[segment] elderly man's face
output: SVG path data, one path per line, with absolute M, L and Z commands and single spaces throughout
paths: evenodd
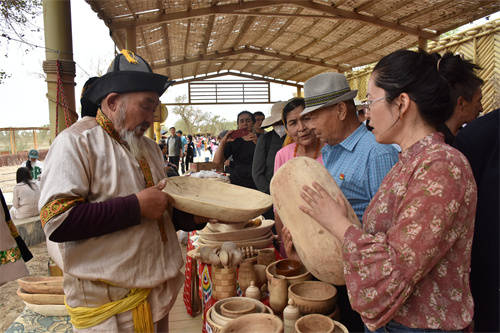
M 142 136 L 145 132 L 153 123 L 153 118 L 154 112 L 159 102 L 159 95 L 155 92 L 134 92 L 123 94 L 123 98 L 121 108 L 124 108 L 125 114 L 120 115 L 120 130 L 134 131 L 137 136 Z
M 342 121 L 338 119 L 338 104 L 334 104 L 336 105 L 321 108 L 310 113 L 310 118 L 305 120 L 307 127 L 313 130 L 315 134 L 321 141 L 326 142 L 330 145 L 334 145 L 340 143 L 343 139 L 341 136 Z

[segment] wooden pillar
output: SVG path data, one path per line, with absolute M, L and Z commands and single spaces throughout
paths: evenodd
M 125 44 L 126 49 L 135 53 L 136 51 L 136 30 L 135 26 L 131 26 L 126 28 L 126 46 Z
M 10 140 L 11 150 L 11 154 L 15 154 L 16 152 L 15 134 L 14 130 L 11 128 L 9 132 L 10 132 Z
M 302 90 L 300 86 L 297 86 L 297 94 L 296 92 L 297 96 L 297 97 L 301 97 L 302 93 Z
M 38 149 L 37 136 L 36 130 L 34 128 L 33 130 L 33 135 L 34 145 L 34 149 Z
M 46 59 L 43 63 L 43 69 L 46 74 L 46 79 L 48 90 L 47 96 L 49 104 L 50 122 L 50 129 L 51 139 L 55 138 L 56 135 L 66 128 L 65 114 L 63 104 L 57 106 L 58 78 L 58 70 L 57 61 L 60 64 L 59 71 L 60 78 L 62 82 L 60 89 L 66 105 L 69 110 L 67 117 L 69 124 L 77 120 L 77 115 L 75 109 L 75 95 L 74 91 L 75 63 L 73 59 L 71 17 L 70 0 L 43 0 L 44 33 L 45 37 Z
M 426 51 L 427 51 L 427 39 L 420 37 L 418 39 L 418 48 L 423 50 Z

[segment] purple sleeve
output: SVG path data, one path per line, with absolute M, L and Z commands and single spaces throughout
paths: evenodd
M 49 237 L 50 241 L 59 242 L 75 241 L 100 236 L 117 231 L 136 225 L 140 224 L 141 220 L 140 208 L 138 200 L 135 194 L 124 197 L 118 197 L 101 202 L 89 203 L 85 203 L 75 206 L 70 212 L 68 216 L 63 222 Z

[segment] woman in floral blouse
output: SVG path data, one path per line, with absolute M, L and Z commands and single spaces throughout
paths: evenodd
M 312 188 L 305 186 L 302 195 L 305 205 L 300 208 L 343 242 L 344 272 L 352 308 L 359 312 L 367 328 L 372 331 L 387 332 L 401 331 L 410 332 L 421 332 L 425 330 L 459 331 L 468 327 L 472 320 L 474 307 L 469 285 L 470 259 L 477 197 L 476 186 L 470 166 L 462 154 L 444 143 L 444 138 L 435 129 L 451 115 L 452 110 L 447 83 L 438 73 L 438 62 L 428 53 L 399 50 L 383 58 L 375 67 L 368 84 L 367 114 L 377 141 L 386 144 L 397 143 L 402 149 L 399 160 L 387 175 L 364 214 L 362 229 L 352 225 L 347 218 L 343 201 L 336 202 L 319 184 L 313 183 Z

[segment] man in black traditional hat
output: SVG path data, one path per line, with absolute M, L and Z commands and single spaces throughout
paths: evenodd
M 165 76 L 153 73 L 147 63 L 139 56 L 125 50 L 116 57 L 105 75 L 92 83 L 84 93 L 85 99 L 99 107 L 95 117 L 85 117 L 58 135 L 51 147 L 45 161 L 46 169 L 41 185 L 40 214 L 43 227 L 50 244 L 48 251 L 65 274 L 64 286 L 67 308 L 76 331 L 137 332 L 168 331 L 168 314 L 183 282 L 183 276 L 180 272 L 183 261 L 175 229 L 192 230 L 203 225 L 204 219 L 169 208 L 171 199 L 163 190 L 165 174 L 163 158 L 157 144 L 143 135 L 153 122 L 153 114 L 160 97 L 172 82 Z

